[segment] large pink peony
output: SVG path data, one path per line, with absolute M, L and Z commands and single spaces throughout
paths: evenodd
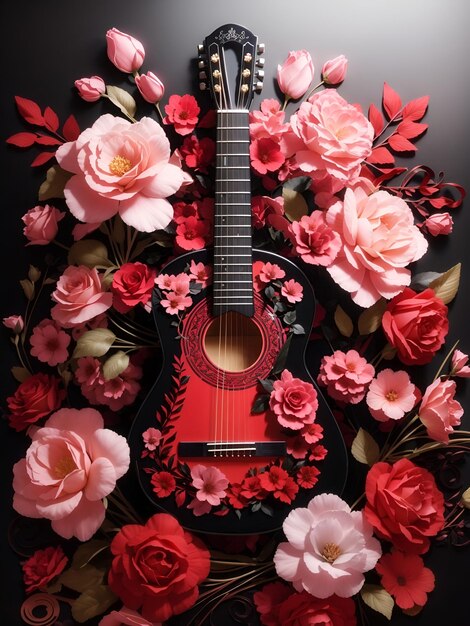
M 372 569 L 381 555 L 380 543 L 372 536 L 372 528 L 361 511 L 352 511 L 347 503 L 334 494 L 321 494 L 312 499 L 307 508 L 297 508 L 290 512 L 283 525 L 283 529 L 288 541 L 279 545 L 274 557 L 277 574 L 282 578 L 293 583 L 294 588 L 298 591 L 304 590 L 318 598 L 326 598 L 334 594 L 344 598 L 352 596 L 360 590 L 364 583 L 363 573 Z
M 301 171 L 308 174 L 322 170 L 327 172 L 334 177 L 345 182 L 355 179 L 359 174 L 361 163 L 371 154 L 374 131 L 372 126 L 360 111 L 341 97 L 336 90 L 328 89 L 314 95 L 301 105 L 298 112 L 291 117 L 291 124 L 295 139 L 290 137 L 287 144 L 289 154 L 295 154 L 295 163 Z
M 344 202 L 338 201 L 328 209 L 326 220 L 333 230 L 339 233 L 343 245 L 334 263 L 328 270 L 333 279 L 344 289 L 352 294 L 352 300 L 362 307 L 369 307 L 382 297 L 389 299 L 400 293 L 410 282 L 411 271 L 405 268 L 412 262 L 421 258 L 427 250 L 427 241 L 414 223 L 412 212 L 405 201 L 385 191 L 378 191 L 368 195 L 361 187 L 345 190 Z
M 181 167 L 170 162 L 170 144 L 160 125 L 152 119 L 145 117 L 133 125 L 129 121 L 107 114 L 102 116 L 74 142 L 67 142 L 56 151 L 57 159 L 62 168 L 75 174 L 67 183 L 64 191 L 67 204 L 73 215 L 82 222 L 94 223 L 106 221 L 118 212 L 125 223 L 143 232 L 149 232 L 166 227 L 172 219 L 173 208 L 166 198 L 176 192 L 185 180 Z
M 104 498 L 114 490 L 117 480 L 126 473 L 130 463 L 129 448 L 125 438 L 110 430 L 103 428 L 103 419 L 98 411 L 88 408 L 79 410 L 73 409 L 61 409 L 50 417 L 43 428 L 37 429 L 32 436 L 32 442 L 26 453 L 26 457 L 15 464 L 13 486 L 15 492 L 13 504 L 15 510 L 26 517 L 51 519 L 54 532 L 67 539 L 74 536 L 83 541 L 90 539 L 102 523 L 105 516 Z

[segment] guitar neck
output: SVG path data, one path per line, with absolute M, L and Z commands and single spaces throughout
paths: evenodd
M 219 110 L 217 128 L 216 190 L 214 229 L 214 297 L 213 312 L 215 316 L 231 311 L 238 312 L 248 316 L 253 316 L 253 296 L 251 222 L 251 207 L 249 119 L 247 110 Z

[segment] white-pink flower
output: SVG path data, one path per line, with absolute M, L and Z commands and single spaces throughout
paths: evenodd
M 198 464 L 191 469 L 192 484 L 197 490 L 196 499 L 202 502 L 206 502 L 213 506 L 219 505 L 222 498 L 226 496 L 225 490 L 228 486 L 228 481 L 225 475 L 217 468 L 213 466 L 208 467 Z
M 399 420 L 414 407 L 420 397 L 419 389 L 412 383 L 407 372 L 401 370 L 396 372 L 390 369 L 384 369 L 371 381 L 366 398 L 366 402 L 369 408 L 370 413 L 377 421 L 384 422 L 390 419 L 395 420 Z
M 51 366 L 54 366 L 67 360 L 68 356 L 68 347 L 72 338 L 64 331 L 60 327 L 57 323 L 49 319 L 45 319 L 38 324 L 33 330 L 30 340 L 31 346 L 31 354 L 36 357 L 39 361 L 44 362 Z
M 326 598 L 334 594 L 340 597 L 350 597 L 358 592 L 364 584 L 364 573 L 372 569 L 381 555 L 380 543 L 372 536 L 373 528 L 366 520 L 362 511 L 352 511 L 347 503 L 334 494 L 321 494 L 312 499 L 307 508 L 293 509 L 284 522 L 283 529 L 288 541 L 279 545 L 273 559 L 277 573 L 281 578 L 291 582 L 298 592 L 304 590 L 318 598 Z
M 212 275 L 213 273 L 211 265 L 205 265 L 201 262 L 197 263 L 192 259 L 189 270 L 189 278 L 201 284 L 204 289 L 212 282 Z
M 455 381 L 447 380 L 442 380 L 438 378 L 432 384 L 428 386 L 423 396 L 421 405 L 419 409 L 419 417 L 421 421 L 426 427 L 428 436 L 432 439 L 444 443 L 449 443 L 449 436 L 454 430 L 454 426 L 459 426 L 461 422 L 461 418 L 464 412 L 462 406 L 455 398 L 456 385 Z
M 175 275 L 163 274 L 159 274 L 155 279 L 155 284 L 162 290 L 168 291 L 173 289 L 172 288 L 173 282 L 175 278 Z
M 279 265 L 268 262 L 262 265 L 259 270 L 258 277 L 260 281 L 267 284 L 272 281 L 286 277 L 285 276 L 285 272 Z
M 282 283 L 281 292 L 282 296 L 286 298 L 289 303 L 293 304 L 299 302 L 303 299 L 303 289 L 302 285 L 293 279 L 291 279 Z
M 151 427 L 142 433 L 142 437 L 144 442 L 145 448 L 150 451 L 154 451 L 156 449 L 160 442 L 162 435 L 161 430 Z
M 127 472 L 130 460 L 129 448 L 125 438 L 110 430 L 103 428 L 103 418 L 99 412 L 91 408 L 81 409 L 62 409 L 51 415 L 43 427 L 35 430 L 32 435 L 32 442 L 26 453 L 26 457 L 15 464 L 13 487 L 15 492 L 13 506 L 18 513 L 27 517 L 51 519 L 53 531 L 68 539 L 74 536 L 83 541 L 90 539 L 104 520 L 106 510 L 102 499 L 114 490 L 117 480 Z
M 192 298 L 188 296 L 184 296 L 174 292 L 167 293 L 165 298 L 160 301 L 161 306 L 165 309 L 166 313 L 173 315 L 177 315 L 180 311 L 184 311 L 188 307 L 192 305 Z

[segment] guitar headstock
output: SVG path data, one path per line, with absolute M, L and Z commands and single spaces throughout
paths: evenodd
M 210 90 L 218 110 L 249 109 L 254 91 L 260 93 L 264 76 L 262 68 L 265 60 L 260 56 L 264 51 L 264 44 L 257 44 L 257 37 L 249 30 L 241 26 L 233 24 L 227 24 L 218 28 L 205 38 L 204 43 L 198 46 L 199 56 L 198 60 L 200 88 Z

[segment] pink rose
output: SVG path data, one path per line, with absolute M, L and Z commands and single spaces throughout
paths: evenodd
M 15 491 L 13 505 L 17 512 L 27 517 L 51 519 L 54 532 L 67 539 L 74 536 L 83 541 L 90 539 L 102 523 L 105 516 L 104 498 L 114 490 L 117 480 L 127 472 L 130 460 L 129 448 L 125 438 L 110 430 L 103 428 L 103 419 L 98 411 L 89 408 L 80 410 L 72 409 L 61 409 L 50 417 L 43 428 L 37 429 L 32 436 L 32 442 L 26 453 L 26 457 L 15 464 L 13 487 Z
M 153 72 L 149 71 L 145 74 L 136 76 L 135 81 L 139 91 L 143 98 L 148 102 L 153 104 L 159 102 L 162 98 L 164 94 L 164 85 L 156 75 Z
M 336 90 L 327 89 L 314 95 L 301 105 L 299 111 L 291 117 L 291 124 L 296 141 L 290 143 L 289 153 L 294 154 L 297 167 L 303 172 L 309 174 L 316 171 L 325 170 L 334 177 L 344 181 L 349 181 L 357 177 L 362 163 L 371 153 L 374 132 L 372 126 L 363 114 L 354 106 L 350 104 L 339 95 Z
M 56 288 L 51 297 L 57 303 L 51 310 L 51 317 L 66 329 L 83 323 L 99 315 L 111 307 L 112 303 L 112 294 L 104 292 L 101 284 L 100 277 L 96 269 L 83 266 L 69 266 L 64 272 L 57 282 Z
M 66 214 L 53 207 L 46 204 L 45 207 L 37 206 L 29 210 L 21 219 L 26 224 L 22 232 L 29 240 L 28 245 L 47 245 L 56 237 L 58 230 L 58 223 Z
M 348 60 L 343 54 L 331 60 L 329 60 L 323 65 L 322 72 L 322 78 L 324 82 L 329 85 L 336 85 L 342 82 L 345 78 L 347 70 Z
M 59 147 L 56 154 L 58 161 L 62 168 L 74 174 L 66 184 L 64 192 L 67 204 L 74 217 L 83 222 L 94 223 L 103 222 L 118 213 L 124 222 L 140 231 L 149 232 L 166 227 L 172 219 L 173 208 L 166 198 L 176 192 L 184 181 L 181 167 L 170 162 L 170 144 L 161 126 L 155 121 L 146 117 L 133 124 L 126 120 L 107 114 L 102 116 L 89 128 L 84 131 L 75 142 L 69 142 Z
M 427 249 L 427 241 L 415 225 L 412 212 L 405 201 L 385 191 L 378 191 L 369 195 L 361 188 L 345 190 L 344 202 L 338 201 L 327 210 L 326 222 L 341 236 L 342 247 L 334 263 L 328 268 L 328 272 L 339 286 L 352 294 L 352 300 L 362 307 L 369 307 L 382 297 L 389 299 L 398 294 L 410 283 L 411 271 L 405 267 L 422 257 Z
M 444 235 L 449 235 L 452 231 L 453 225 L 453 221 L 451 216 L 448 212 L 441 213 L 432 215 L 426 219 L 424 223 L 429 233 L 433 236 Z
M 282 66 L 278 64 L 277 73 L 277 78 L 280 89 L 285 96 L 290 99 L 298 99 L 304 95 L 312 82 L 314 74 L 314 66 L 309 52 L 305 50 L 290 51 L 288 57 Z
M 116 28 L 112 28 L 106 32 L 107 48 L 107 54 L 110 61 L 120 70 L 127 73 L 132 73 L 137 71 L 141 66 L 145 57 L 145 51 L 141 42 L 129 35 L 120 31 Z
M 315 419 L 318 406 L 317 394 L 312 384 L 293 377 L 289 370 L 284 370 L 281 375 L 281 379 L 274 382 L 269 402 L 270 409 L 274 412 L 280 425 L 294 430 L 300 430 L 307 424 L 313 423 Z
M 334 399 L 341 402 L 356 404 L 362 400 L 367 392 L 367 388 L 374 376 L 374 367 L 368 363 L 366 359 L 360 356 L 358 352 L 350 349 L 347 353 L 337 350 L 330 356 L 324 356 L 322 360 L 318 377 L 319 384 L 327 387 L 328 394 Z
M 88 102 L 93 102 L 98 100 L 106 92 L 106 87 L 102 78 L 98 76 L 87 77 L 76 80 L 74 84 L 78 91 L 81 98 Z
M 469 378 L 470 376 L 470 366 L 467 365 L 469 357 L 468 355 L 459 350 L 455 350 L 452 356 L 451 363 L 451 370 L 449 375 L 458 377 Z
M 7 317 L 3 318 L 3 325 L 7 328 L 11 329 L 16 334 L 20 334 L 24 327 L 24 323 L 23 319 L 21 315 L 14 315 Z
M 419 411 L 419 417 L 421 421 L 426 427 L 428 435 L 431 439 L 445 443 L 449 443 L 449 436 L 454 430 L 453 426 L 459 426 L 464 411 L 459 402 L 454 398 L 456 389 L 456 382 L 448 380 L 442 380 L 439 378 L 428 386 L 423 396 L 421 405 Z
M 295 252 L 304 262 L 315 265 L 328 266 L 332 264 L 338 253 L 341 247 L 341 240 L 338 234 L 332 230 L 326 222 L 323 212 L 315 210 L 308 216 L 304 216 L 298 221 L 293 221 L 289 228 L 291 239 Z

